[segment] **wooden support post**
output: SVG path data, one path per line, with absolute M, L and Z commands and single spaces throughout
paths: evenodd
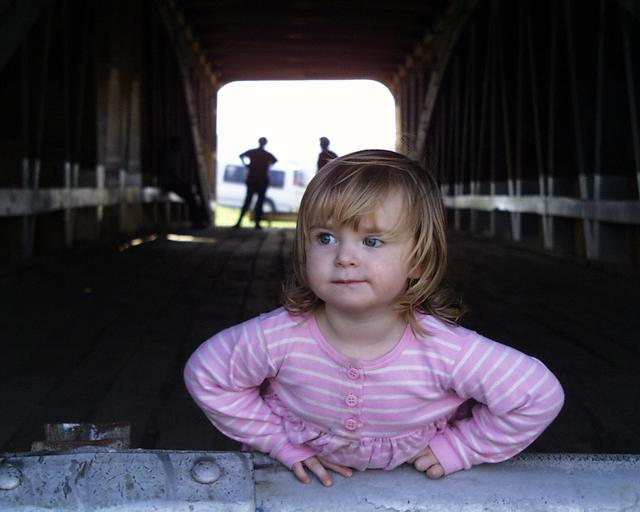
M 475 23 L 472 23 L 470 30 L 469 61 L 469 73 L 470 77 L 467 84 L 469 92 L 469 124 L 468 122 L 470 142 L 469 143 L 468 159 L 469 183 L 469 194 L 475 194 L 475 181 L 474 170 L 476 169 L 475 160 L 477 147 L 476 114 L 476 28 Z
M 21 100 L 22 104 L 22 132 L 24 157 L 22 158 L 21 173 L 21 184 L 23 189 L 30 188 L 31 173 L 30 136 L 30 119 L 29 56 L 29 36 L 24 41 L 22 47 L 22 86 L 21 90 L 22 96 Z M 32 230 L 33 216 L 28 214 L 21 217 L 21 257 L 26 258 L 31 257 L 33 250 L 33 241 L 31 237 Z
M 491 53 L 491 37 L 487 38 L 484 60 L 484 70 L 483 85 L 480 112 L 480 121 L 479 139 L 475 169 L 474 189 L 471 194 L 480 194 L 481 191 L 480 184 L 482 180 L 482 164 L 485 151 L 486 131 L 486 124 L 489 99 L 491 72 L 489 68 L 489 64 Z M 478 228 L 478 212 L 474 211 L 471 218 L 471 232 L 477 232 Z M 489 29 L 489 34 L 491 34 L 491 23 Z
M 550 68 L 549 75 L 548 127 L 547 136 L 547 185 L 546 198 L 553 198 L 555 191 L 555 114 L 556 92 L 557 65 L 558 37 L 558 19 L 556 4 L 556 0 L 549 0 L 551 20 Z M 555 229 L 553 216 L 547 216 L 547 232 L 549 237 L 546 248 L 549 249 L 554 249 L 555 245 Z
M 623 46 L 625 63 L 626 81 L 629 105 L 629 109 L 632 132 L 632 141 L 634 153 L 637 191 L 638 198 L 640 198 L 640 132 L 638 116 L 638 107 L 636 101 L 636 94 L 633 65 L 630 47 L 630 41 L 628 17 L 630 15 L 623 9 L 619 7 L 619 16 L 623 41 Z
M 565 19 L 567 32 L 567 51 L 569 63 L 571 94 L 574 121 L 576 160 L 579 175 L 578 176 L 578 181 L 581 200 L 588 200 L 590 196 L 588 177 L 586 169 L 585 155 L 583 139 L 583 128 L 580 114 L 579 95 L 577 79 L 576 61 L 574 48 L 572 12 L 571 11 L 570 0 L 564 0 Z M 597 259 L 597 247 L 594 242 L 593 231 L 593 221 L 584 217 L 582 222 L 583 226 L 585 248 L 587 259 Z
M 490 36 L 489 37 L 491 52 L 489 58 L 490 62 L 488 64 L 491 69 L 490 75 L 491 79 L 490 88 L 491 92 L 490 123 L 490 161 L 489 178 L 490 196 L 496 196 L 496 154 L 495 150 L 497 137 L 496 130 L 496 112 L 497 108 L 496 87 L 496 29 L 498 4 L 498 0 L 493 0 L 491 6 Z M 489 236 L 494 237 L 496 232 L 495 212 L 493 209 L 490 214 Z
M 498 18 L 497 24 L 496 43 L 498 79 L 500 86 L 503 128 L 504 146 L 504 157 L 506 173 L 507 189 L 509 197 L 514 197 L 516 193 L 515 179 L 513 169 L 513 158 L 511 140 L 511 129 L 509 115 L 509 108 L 507 94 L 507 88 L 505 76 L 505 65 L 504 58 L 501 19 Z M 510 212 L 511 239 L 515 241 L 520 241 L 521 235 L 520 212 Z M 519 35 L 518 39 L 520 43 L 521 38 Z M 521 75 L 521 69 L 517 70 Z
M 602 138 L 603 118 L 602 114 L 603 104 L 604 59 L 605 27 L 605 0 L 600 0 L 600 4 L 597 53 L 596 62 L 596 110 L 594 144 L 593 185 L 593 198 L 596 202 L 601 199 L 602 146 Z M 600 254 L 600 239 L 601 223 L 596 220 L 592 222 L 593 246 L 593 257 L 598 258 Z
M 64 227 L 65 247 L 69 248 L 72 246 L 74 237 L 73 232 L 73 208 L 65 208 L 64 213 Z M 72 187 L 72 164 L 68 161 L 64 161 L 64 187 L 68 197 L 67 201 L 71 200 L 70 199 Z
M 527 53 L 529 65 L 529 77 L 531 92 L 533 123 L 537 174 L 538 176 L 538 195 L 542 198 L 546 196 L 545 187 L 545 178 L 542 147 L 542 140 L 538 96 L 537 79 L 537 72 L 535 62 L 534 42 L 531 21 L 531 12 L 528 6 L 526 10 L 523 14 L 524 21 L 526 25 L 526 33 Z M 553 248 L 552 225 L 552 217 L 548 215 L 545 209 L 541 216 L 541 225 L 543 244 L 544 248 L 549 250 Z
M 63 105 L 64 113 L 63 117 L 64 127 L 63 140 L 64 138 L 64 154 L 63 175 L 64 186 L 69 201 L 73 184 L 71 157 L 71 143 L 70 120 L 71 116 L 69 91 L 70 87 L 69 58 L 69 46 L 68 41 L 69 37 L 67 0 L 63 0 L 61 5 L 62 9 L 62 21 L 61 42 L 63 57 Z M 66 208 L 64 211 L 64 244 L 66 248 L 72 247 L 74 238 L 73 226 L 74 208 Z
M 96 187 L 100 193 L 105 190 L 105 166 L 99 163 L 96 167 Z M 100 203 L 96 208 L 96 232 L 95 234 L 96 238 L 99 238 L 102 230 L 102 225 L 104 217 L 104 206 L 102 202 L 102 198 L 100 198 Z
M 44 46 L 41 71 L 40 96 L 38 118 L 36 146 L 36 164 L 34 169 L 33 184 L 33 188 L 37 190 L 39 187 L 39 181 L 41 166 L 43 148 L 45 119 L 48 79 L 49 60 L 52 25 L 52 6 L 47 7 L 44 40 Z
M 127 221 L 126 217 L 127 213 L 127 208 L 125 192 L 126 192 L 127 173 L 126 173 L 125 169 L 120 168 L 118 171 L 119 201 L 119 215 L 118 220 L 119 230 L 121 233 L 127 231 Z
M 48 68 L 49 50 L 51 34 L 51 22 L 52 14 L 51 9 L 50 5 L 46 10 L 45 30 L 43 35 L 44 43 L 41 71 L 40 96 L 38 121 L 34 164 L 32 169 L 23 163 L 23 187 L 35 190 L 39 189 L 39 179 L 40 175 L 44 128 L 44 117 L 46 97 L 46 93 L 48 81 Z M 22 234 L 22 243 L 21 254 L 23 258 L 30 258 L 33 254 L 35 233 L 36 215 L 27 215 L 23 217 Z M 24 94 L 29 94 L 28 87 Z
M 451 132 L 452 160 L 451 173 L 453 176 L 453 193 L 454 197 L 462 195 L 460 188 L 461 173 L 460 168 L 460 153 L 461 137 L 460 128 L 461 124 L 460 119 L 460 60 L 458 55 L 454 61 L 453 78 L 453 90 Z M 460 218 L 461 210 L 458 208 L 454 208 L 454 229 L 458 231 L 461 229 Z
M 155 200 L 152 204 L 152 215 L 154 226 L 155 229 L 159 224 L 159 205 L 158 200 Z M 155 188 L 159 187 L 158 186 L 158 177 L 159 176 L 155 175 L 152 178 L 152 183 Z
M 516 86 L 516 116 L 515 157 L 511 159 L 513 167 L 510 179 L 512 183 L 513 195 L 516 197 L 520 197 L 522 193 L 523 165 L 523 99 L 524 51 L 523 52 L 524 45 L 523 38 L 524 34 L 523 19 L 523 5 L 519 4 L 517 10 L 517 24 L 518 28 L 517 43 L 517 63 L 516 67 L 517 71 Z M 515 241 L 522 241 L 522 214 L 519 212 L 512 212 L 510 216 L 512 231 L 512 239 Z
M 461 138 L 462 142 L 460 162 L 459 194 L 464 195 L 469 188 L 465 185 L 470 178 L 469 166 L 468 161 L 469 149 L 471 142 L 471 120 L 472 108 L 471 104 L 472 100 L 472 88 L 471 81 L 469 77 L 473 70 L 468 67 L 465 72 L 464 89 L 464 95 L 463 118 L 461 130 Z M 464 228 L 468 229 L 469 221 L 469 212 L 465 210 Z

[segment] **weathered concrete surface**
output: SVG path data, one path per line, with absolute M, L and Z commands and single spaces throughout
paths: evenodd
M 16 455 L 0 460 L 0 511 L 42 512 L 46 510 L 69 511 L 135 511 L 180 512 L 184 511 L 269 512 L 303 511 L 308 512 L 361 512 L 379 510 L 399 512 L 546 511 L 640 511 L 640 456 L 597 455 L 548 455 L 526 454 L 502 464 L 482 466 L 454 474 L 437 481 L 431 481 L 408 465 L 389 471 L 374 470 L 356 473 L 348 479 L 335 475 L 332 488 L 324 488 L 315 478 L 308 486 L 298 482 L 289 470 L 265 455 L 239 453 L 181 452 L 122 450 L 105 450 L 46 455 Z
M 218 229 L 192 233 L 202 238 L 189 242 L 159 239 L 120 251 L 116 245 L 93 246 L 3 269 L 0 274 L 0 452 L 28 451 L 32 442 L 43 438 L 43 425 L 48 422 L 131 421 L 133 448 L 181 450 L 233 450 L 237 445 L 217 433 L 189 398 L 182 383 L 182 364 L 199 343 L 218 330 L 277 306 L 281 281 L 288 270 L 292 231 Z M 567 393 L 566 406 L 556 422 L 530 448 L 536 452 L 615 453 L 640 453 L 640 372 L 638 368 L 640 320 L 640 280 L 637 271 L 561 258 L 506 244 L 455 236 L 451 239 L 449 281 L 465 299 L 471 310 L 462 323 L 498 340 L 515 346 L 543 360 L 559 377 Z
M 480 466 L 454 474 L 433 482 L 407 464 L 390 472 L 375 470 L 355 473 L 351 478 L 335 477 L 332 488 L 325 488 L 316 479 L 307 485 L 299 484 L 289 470 L 265 457 L 258 456 L 254 461 L 256 486 L 256 510 L 263 512 L 287 512 L 291 511 L 320 512 L 356 512 L 375 511 L 402 512 L 484 512 L 548 511 L 565 512 L 573 511 L 588 512 L 640 511 L 640 456 L 546 455 L 526 454 L 501 464 Z
M 68 510 L 126 512 L 140 511 L 205 512 L 255 512 L 253 469 L 250 455 L 237 452 L 220 453 L 149 451 L 125 451 L 105 450 L 40 456 L 30 455 L 0 458 L 0 510 L 31 512 L 51 510 L 62 511 Z

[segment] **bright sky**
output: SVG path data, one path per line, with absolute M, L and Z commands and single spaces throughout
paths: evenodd
M 330 148 L 339 155 L 366 148 L 395 149 L 395 103 L 390 91 L 381 83 L 369 80 L 340 80 L 336 81 L 259 81 L 233 82 L 221 88 L 218 94 L 217 124 L 218 140 L 218 165 L 222 167 L 230 163 L 240 163 L 238 155 L 248 149 L 258 146 L 258 137 L 265 136 L 269 140 L 266 149 L 275 155 L 282 164 L 289 164 L 298 168 L 315 171 L 317 156 L 320 150 L 318 139 L 323 135 L 331 140 Z

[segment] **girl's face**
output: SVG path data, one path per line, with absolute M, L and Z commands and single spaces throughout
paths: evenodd
M 330 218 L 324 224 L 311 226 L 306 256 L 306 271 L 309 284 L 313 292 L 329 307 L 347 314 L 389 312 L 391 306 L 406 289 L 411 266 L 410 255 L 414 245 L 413 237 L 408 229 L 399 229 L 403 222 L 403 197 L 400 192 L 391 190 L 371 217 L 362 218 L 356 230 L 346 226 L 335 226 Z

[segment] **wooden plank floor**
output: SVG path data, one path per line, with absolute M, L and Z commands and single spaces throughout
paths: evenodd
M 191 401 L 182 384 L 182 367 L 188 355 L 206 338 L 223 328 L 277 306 L 282 279 L 289 273 L 292 230 L 235 230 L 222 228 L 191 233 L 202 239 L 192 242 L 161 239 L 119 251 L 117 245 L 91 246 L 5 268 L 0 275 L 0 452 L 28 451 L 32 441 L 43 439 L 43 423 L 66 421 L 131 421 L 133 448 L 231 450 L 238 446 L 217 433 Z M 464 298 L 470 309 L 462 324 L 495 339 L 517 347 L 543 360 L 559 377 L 567 394 L 566 406 L 558 419 L 532 447 L 533 451 L 566 452 L 640 453 L 640 372 L 637 368 L 640 348 L 640 278 L 637 271 L 553 256 L 524 248 L 456 235 L 451 238 L 448 281 Z

